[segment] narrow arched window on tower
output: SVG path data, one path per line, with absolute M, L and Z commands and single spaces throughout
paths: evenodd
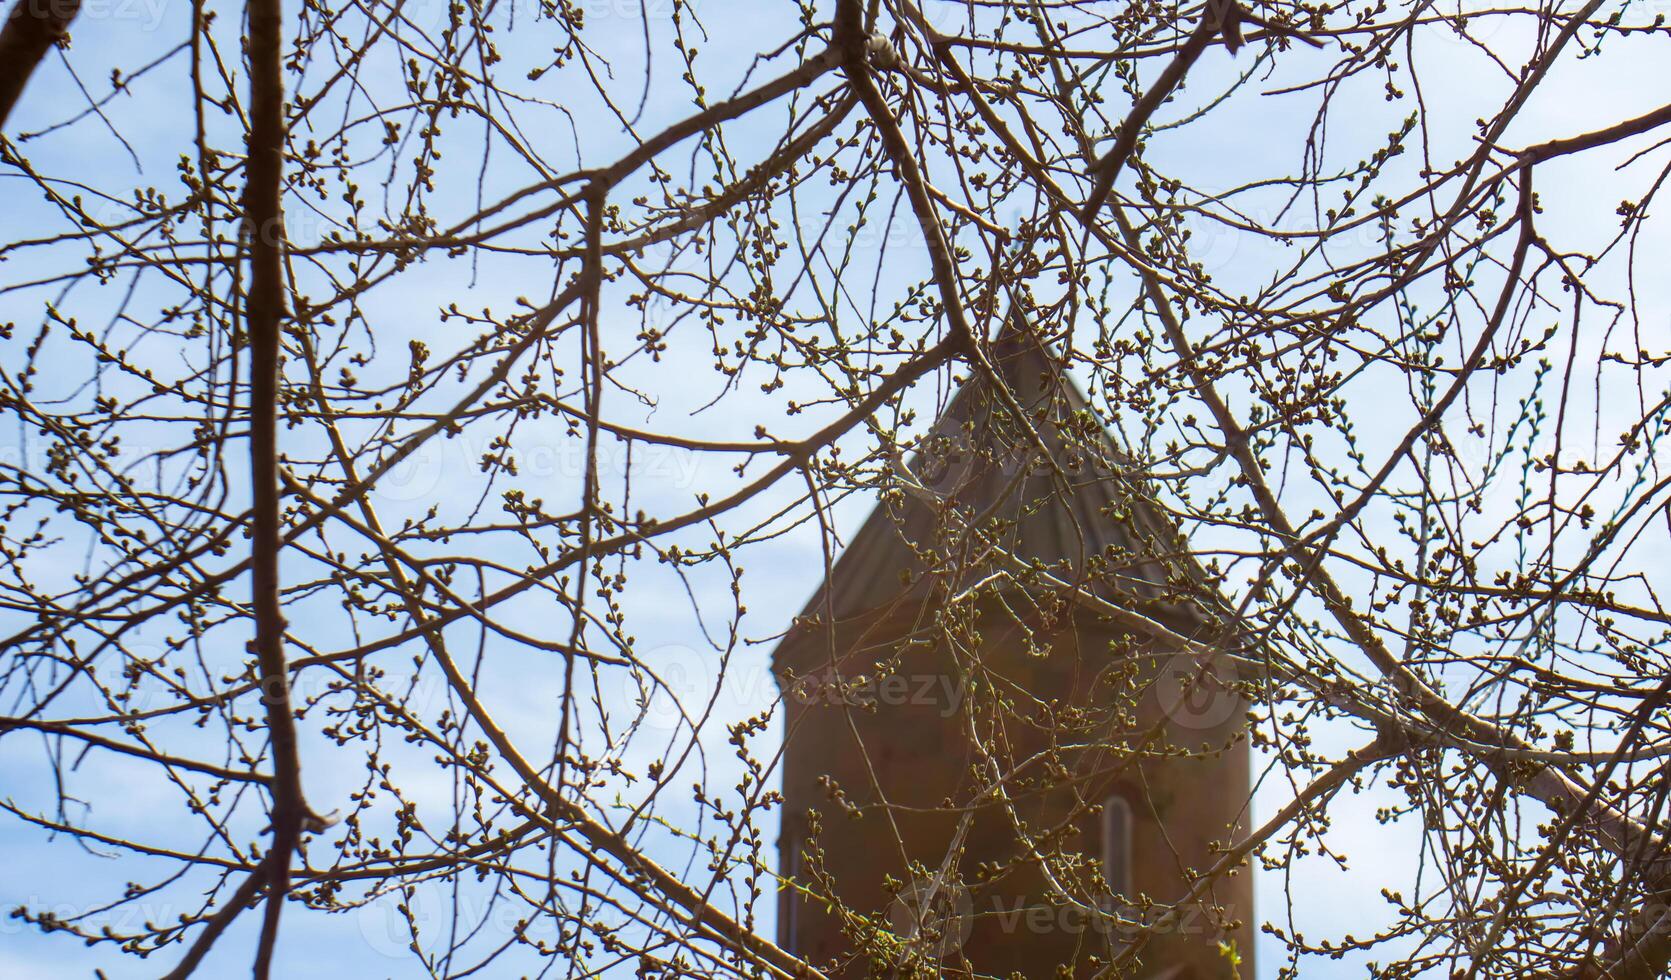
M 1132 814 L 1130 805 L 1124 796 L 1114 793 L 1104 801 L 1102 811 L 1102 841 L 1104 878 L 1113 894 L 1129 896 L 1132 890 Z

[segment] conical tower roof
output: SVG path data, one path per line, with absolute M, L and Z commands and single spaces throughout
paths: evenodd
M 779 660 L 816 624 L 863 619 L 917 608 L 933 595 L 948 595 L 1013 564 L 995 549 L 1044 566 L 1057 577 L 1194 633 L 1203 619 L 1177 598 L 1202 577 L 1198 566 L 1185 556 L 1182 536 L 1144 486 L 1056 358 L 1014 321 L 988 353 L 997 376 L 1014 398 L 1013 406 L 979 373 L 963 384 L 907 464 L 917 484 L 931 492 L 890 493 L 870 514 L 777 651 Z M 1015 418 L 1017 406 L 1028 425 Z

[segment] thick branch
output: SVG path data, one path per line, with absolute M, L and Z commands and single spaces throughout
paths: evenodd
M 248 11 L 251 122 L 248 143 L 244 233 L 250 257 L 250 280 L 246 316 L 250 374 L 249 394 L 252 503 L 252 602 L 255 630 L 254 647 L 260 669 L 273 764 L 271 823 L 272 845 L 264 867 L 267 887 L 266 909 L 253 973 L 257 980 L 265 980 L 270 973 L 280 914 L 288 891 L 291 862 L 305 825 L 313 820 L 302 791 L 297 739 L 284 646 L 285 623 L 280 602 L 279 557 L 282 536 L 278 452 L 276 444 L 283 294 L 282 168 L 285 139 L 282 64 L 282 12 L 280 0 L 251 0 Z
M 67 41 L 69 28 L 79 12 L 82 0 L 17 0 L 0 34 L 0 130 L 4 127 L 11 112 L 40 62 L 54 45 Z

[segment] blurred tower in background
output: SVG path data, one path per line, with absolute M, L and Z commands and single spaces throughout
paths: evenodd
M 841 976 L 1091 976 L 1128 947 L 1134 932 L 1097 911 L 1148 923 L 1187 895 L 1224 845 L 1245 835 L 1250 791 L 1244 708 L 1226 661 L 1183 654 L 1117 625 L 1090 594 L 1204 643 L 1214 641 L 1209 587 L 1176 528 L 1139 481 L 1124 476 L 1120 453 L 1055 359 L 1032 338 L 1013 328 L 992 349 L 993 366 L 1028 420 L 1028 428 L 978 375 L 963 385 L 908 465 L 918 487 L 888 495 L 860 529 L 773 656 L 786 707 L 780 873 L 798 886 L 780 893 L 778 939 L 786 949 Z M 1252 875 L 1246 867 L 1215 880 L 1141 946 L 1137 967 L 1108 975 L 1179 978 L 1252 977 Z M 1018 569 L 1014 557 L 1048 571 L 1051 580 Z M 1234 942 L 1239 970 L 1220 944 Z M 1051 897 L 1066 892 L 1092 908 Z M 847 911 L 831 912 L 832 892 Z

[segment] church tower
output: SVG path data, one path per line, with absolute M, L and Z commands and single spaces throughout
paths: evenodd
M 832 976 L 1093 977 L 1118 958 L 1122 968 L 1099 975 L 1201 980 L 1253 976 L 1251 872 L 1245 867 L 1198 885 L 1226 845 L 1246 834 L 1249 769 L 1244 710 L 1228 661 L 1182 652 L 1118 622 L 1110 607 L 1139 613 L 1176 634 L 1210 646 L 1222 628 L 1203 572 L 1056 360 L 1039 341 L 1011 327 L 989 355 L 1013 402 L 976 376 L 963 385 L 909 462 L 905 490 L 890 490 L 844 550 L 773 656 L 786 711 L 780 875 L 796 884 L 779 892 L 778 941 Z M 1133 953 L 1134 923 L 1163 921 Z M 1195 889 L 1199 898 L 1161 915 Z

